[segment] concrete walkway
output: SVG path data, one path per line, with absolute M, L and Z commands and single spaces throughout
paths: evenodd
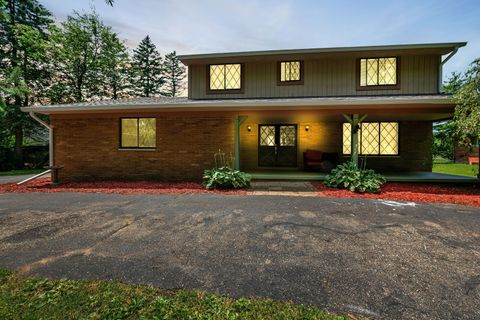
M 232 296 L 258 296 L 316 305 L 335 311 L 364 314 L 374 319 L 480 319 L 480 208 L 425 204 L 359 199 L 332 199 L 320 197 L 192 195 L 117 195 L 74 193 L 25 193 L 21 194 L 0 194 L 0 267 L 15 269 L 21 274 L 80 279 L 112 279 L 133 283 L 147 283 L 167 289 L 192 288 Z

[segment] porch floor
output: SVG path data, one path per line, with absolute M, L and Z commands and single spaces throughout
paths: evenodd
M 405 172 L 401 173 L 384 173 L 384 175 L 389 182 L 426 182 L 449 183 L 472 183 L 479 182 L 479 180 L 473 177 L 446 174 L 430 172 Z M 249 171 L 253 180 L 288 180 L 311 181 L 322 181 L 325 179 L 326 173 L 299 171 L 293 170 L 289 171 L 285 170 L 261 170 L 257 171 Z

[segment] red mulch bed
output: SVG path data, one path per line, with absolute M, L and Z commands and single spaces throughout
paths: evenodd
M 6 184 L 0 185 L 0 193 L 44 192 L 48 193 L 61 192 L 77 192 L 98 193 L 121 194 L 221 194 L 242 195 L 246 194 L 246 190 L 207 190 L 201 183 L 193 182 L 168 182 L 146 181 L 104 181 L 82 182 L 71 182 L 52 185 L 49 178 L 44 178 L 31 181 L 19 186 L 15 184 Z
M 470 185 L 421 184 L 405 183 L 386 183 L 382 188 L 381 193 L 371 194 L 361 194 L 342 189 L 338 189 L 326 187 L 322 182 L 312 182 L 317 190 L 319 196 L 326 197 L 351 198 L 366 198 L 404 201 L 419 202 L 438 203 L 455 204 L 480 207 L 480 188 Z

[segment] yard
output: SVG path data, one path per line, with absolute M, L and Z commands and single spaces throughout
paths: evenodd
M 82 318 L 105 319 L 129 319 L 133 318 L 158 319 L 273 319 L 279 318 L 292 319 L 345 320 L 347 316 L 337 316 L 318 309 L 318 308 L 267 299 L 249 299 L 245 298 L 235 299 L 189 290 L 168 291 L 145 285 L 131 285 L 110 281 L 80 281 L 63 279 L 59 280 L 50 280 L 43 278 L 21 277 L 7 270 L 0 269 L 0 319 L 7 319 L 78 319 Z
M 465 176 L 469 176 L 476 177 L 478 174 L 479 166 L 477 165 L 460 164 L 454 163 L 434 163 L 433 165 L 432 172 L 457 175 Z

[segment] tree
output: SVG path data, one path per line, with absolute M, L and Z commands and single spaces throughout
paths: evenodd
M 3 131 L 6 137 L 13 136 L 15 140 L 16 167 L 23 166 L 23 141 L 25 135 L 40 128 L 27 114 L 21 112 L 20 107 L 29 105 L 34 99 L 40 95 L 39 90 L 48 80 L 48 76 L 45 71 L 49 68 L 45 58 L 45 43 L 49 37 L 50 29 L 53 25 L 50 12 L 35 0 L 0 0 L 0 77 L 6 79 L 7 92 L 3 88 L 4 106 L 0 119 Z M 28 86 L 29 90 L 24 90 L 24 86 Z
M 165 81 L 162 75 L 162 59 L 155 46 L 151 41 L 150 37 L 147 35 L 141 42 L 137 48 L 134 51 L 132 66 L 132 92 L 134 95 L 147 97 L 163 93 L 161 90 Z
M 61 24 L 61 28 L 56 30 L 52 37 L 51 48 L 56 68 L 56 84 L 52 88 L 52 92 L 50 92 L 50 98 L 55 102 L 77 102 L 102 97 L 100 65 L 102 51 L 102 47 L 105 48 L 103 37 L 111 32 L 110 28 L 105 26 L 96 13 L 80 14 L 75 12 L 74 16 L 68 16 L 66 21 Z
M 115 99 L 121 98 L 128 95 L 129 79 L 129 68 L 131 64 L 127 50 L 123 42 L 119 40 L 118 36 L 108 29 L 103 31 L 101 53 L 99 60 L 99 65 L 103 86 L 103 95 Z
M 452 72 L 451 76 L 448 81 L 449 82 L 444 83 L 443 87 L 443 91 L 448 94 L 455 94 L 461 87 L 465 81 L 464 77 L 461 73 L 453 72 Z
M 474 61 L 470 66 L 469 70 L 465 74 L 465 79 L 462 85 L 454 95 L 454 99 L 456 103 L 455 114 L 454 119 L 458 136 L 468 144 L 478 143 L 480 136 L 480 58 Z
M 183 81 L 186 75 L 185 72 L 186 69 L 178 58 L 175 51 L 165 56 L 165 60 L 163 66 L 164 75 L 166 87 L 165 95 L 174 97 L 181 93 L 181 90 L 185 88 Z

